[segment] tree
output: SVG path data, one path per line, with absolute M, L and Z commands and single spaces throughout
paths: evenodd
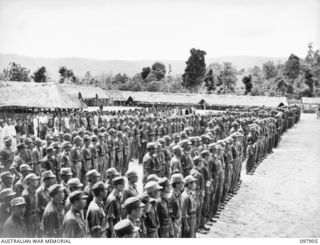
M 244 83 L 245 87 L 245 93 L 244 93 L 245 95 L 249 94 L 252 90 L 253 85 L 252 84 L 252 78 L 251 74 L 247 76 L 245 76 L 243 77 L 242 82 Z
M 92 76 L 90 72 L 91 71 L 87 71 L 85 74 L 83 79 L 82 80 L 82 84 L 92 84 L 96 81 L 95 80 Z
M 285 64 L 284 69 L 284 73 L 287 78 L 293 81 L 294 80 L 299 76 L 300 70 L 300 61 L 299 57 L 293 54 L 291 54 Z
M 195 49 L 193 47 L 190 51 L 190 56 L 187 62 L 186 61 L 187 66 L 186 66 L 184 74 L 182 75 L 183 81 L 183 86 L 189 89 L 190 90 L 196 91 L 196 89 L 200 86 L 203 81 L 204 80 L 202 80 L 205 74 L 206 70 L 205 58 L 206 52 L 199 49 Z
M 170 76 L 172 72 L 172 69 L 171 64 L 169 64 L 168 69 L 168 76 Z
M 157 81 L 158 81 L 164 78 L 166 74 L 166 68 L 164 64 L 160 62 L 156 62 L 152 65 L 151 70 L 152 68 L 152 73 L 154 74 Z
M 276 91 L 280 94 L 278 95 L 284 96 L 287 90 L 288 86 L 282 77 L 277 77 L 275 80 L 276 86 Z
M 157 81 L 151 81 L 151 82 L 147 84 L 146 89 L 147 91 L 152 92 L 159 92 L 161 88 L 161 82 Z
M 306 70 L 304 74 L 304 82 L 308 87 L 309 92 L 308 94 L 309 96 L 307 97 L 312 97 L 314 93 L 314 83 L 313 76 L 310 70 Z
M 138 73 L 131 78 L 133 79 L 131 79 L 124 84 L 123 84 L 119 86 L 119 90 L 130 91 L 142 91 L 143 89 L 143 80 L 141 76 L 141 73 Z
M 143 80 L 147 78 L 151 71 L 151 68 L 149 67 L 145 67 L 142 69 L 141 76 Z
M 48 78 L 47 75 L 47 71 L 45 66 L 43 66 L 37 69 L 31 77 L 34 81 L 34 82 L 39 83 L 43 83 L 47 82 Z
M 231 62 L 224 62 L 220 77 L 222 81 L 224 93 L 229 92 L 234 92 L 237 78 L 236 80 L 236 75 L 237 71 L 236 71 L 235 67 L 233 67 Z
M 10 62 L 8 68 L 7 68 L 3 70 L 3 74 L 2 76 L 4 81 L 15 81 L 30 82 L 30 80 L 29 76 L 30 70 L 14 62 Z
M 119 73 L 117 74 L 113 77 L 112 83 L 115 84 L 124 84 L 129 80 L 128 76 L 124 73 L 123 75 Z
M 72 70 L 70 69 L 68 69 L 64 66 L 63 66 L 59 68 L 60 79 L 59 81 L 60 83 L 64 83 L 67 79 L 68 80 L 74 83 L 79 82 L 79 81 L 75 76 Z
M 261 68 L 258 66 L 254 66 L 253 68 L 249 68 L 249 72 L 253 77 L 257 77 L 261 76 Z
M 64 66 L 63 66 L 59 68 L 60 79 L 59 80 L 60 83 L 64 83 L 65 78 L 66 79 L 68 72 L 67 68 Z
M 277 69 L 273 61 L 269 61 L 265 63 L 264 63 L 262 67 L 264 78 L 268 80 L 277 76 L 278 72 L 277 73 Z
M 216 86 L 215 85 L 215 79 L 213 74 L 213 70 L 211 69 L 209 69 L 205 75 L 203 81 L 204 79 L 205 85 L 205 86 L 207 89 L 207 93 L 209 93 L 209 94 L 213 92 L 214 91 Z

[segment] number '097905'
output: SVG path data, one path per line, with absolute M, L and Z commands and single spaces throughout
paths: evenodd
M 317 244 L 318 243 L 318 239 L 300 239 L 300 243 L 313 244 Z

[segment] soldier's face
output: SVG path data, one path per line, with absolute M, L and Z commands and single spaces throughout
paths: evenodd
M 85 208 L 86 206 L 86 199 L 82 198 L 84 199 L 80 199 L 79 202 L 79 209 L 81 210 Z
M 104 189 L 104 190 L 100 192 L 100 194 L 103 199 L 107 197 L 107 188 Z
M 55 180 L 57 179 L 53 178 L 46 178 L 48 179 L 44 179 L 46 180 L 44 181 L 46 186 L 50 186 L 54 184 L 55 184 Z
M 35 189 L 39 186 L 39 180 L 34 180 L 31 182 L 31 186 Z
M 180 191 L 183 191 L 184 189 L 184 183 L 182 182 L 180 182 L 177 186 Z
M 162 191 L 166 194 L 168 194 L 170 191 L 170 186 L 168 185 L 166 185 Z
M 63 191 L 59 191 L 54 197 L 54 198 L 58 203 L 62 203 L 64 201 L 65 193 Z
M 155 190 L 153 193 L 153 197 L 156 199 L 160 198 L 160 190 Z
M 100 181 L 100 176 L 96 176 L 95 179 L 94 177 L 92 183 L 98 183 L 96 182 Z
M 155 153 L 155 149 L 154 148 L 150 148 L 149 150 L 151 155 Z
M 125 184 L 122 184 L 118 185 L 119 192 L 123 192 L 125 187 Z
M 62 178 L 65 183 L 69 182 L 67 181 L 72 177 L 70 175 L 63 175 Z
M 130 178 L 130 183 L 132 183 L 133 184 L 138 182 L 138 177 L 136 176 L 134 176 Z
M 14 207 L 14 212 L 17 213 L 18 216 L 23 216 L 25 214 L 26 210 L 26 205 L 21 205 L 23 206 Z
M 3 183 L 7 186 L 11 186 L 13 183 L 13 178 L 12 177 L 8 177 L 3 179 Z
M 132 211 L 132 216 L 133 214 L 134 219 L 140 219 L 143 213 L 144 209 L 142 208 L 138 208 Z

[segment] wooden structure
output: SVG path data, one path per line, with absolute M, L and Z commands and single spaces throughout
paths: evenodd
M 315 113 L 316 109 L 320 106 L 320 97 L 302 97 L 302 111 L 304 112 Z

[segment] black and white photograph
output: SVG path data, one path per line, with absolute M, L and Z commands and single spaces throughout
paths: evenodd
M 0 0 L 0 243 L 74 244 L 92 242 L 102 244 L 111 239 L 129 238 L 133 242 L 143 238 L 179 238 L 196 238 L 200 241 L 238 243 L 239 238 L 258 238 L 257 242 L 277 238 L 274 242 L 297 244 L 319 244 L 320 234 L 320 0 L 6 0 Z

